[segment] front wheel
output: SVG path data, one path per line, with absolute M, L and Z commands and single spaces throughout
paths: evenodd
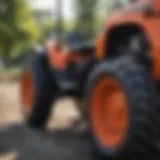
M 157 112 L 158 104 L 157 99 L 158 93 L 157 93 L 152 81 L 149 76 L 146 69 L 139 65 L 133 62 L 128 59 L 121 59 L 116 61 L 111 62 L 103 62 L 95 69 L 90 77 L 89 82 L 87 86 L 87 95 L 89 110 L 89 119 L 91 126 L 91 128 L 96 145 L 99 151 L 103 152 L 107 157 L 116 158 L 129 157 L 140 156 L 144 155 L 148 152 L 151 152 L 154 147 L 155 143 L 156 135 L 157 119 Z
M 56 88 L 54 81 L 52 79 L 51 73 L 49 67 L 47 57 L 44 55 L 36 55 L 29 65 L 25 67 L 22 77 L 21 82 L 21 95 L 22 109 L 25 116 L 26 123 L 31 127 L 36 128 L 41 128 L 45 127 L 46 122 L 47 122 L 52 105 L 52 102 L 55 96 Z

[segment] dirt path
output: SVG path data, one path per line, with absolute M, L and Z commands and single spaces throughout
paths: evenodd
M 19 91 L 18 84 L 16 83 L 0 83 L 0 125 L 4 125 L 15 122 L 19 122 L 22 121 L 22 116 L 19 103 L 18 89 Z
M 6 126 L 16 123 L 23 123 L 23 116 L 20 103 L 19 88 L 19 84 L 17 83 L 0 83 L 0 127 Z M 74 102 L 69 99 L 65 100 L 62 100 L 56 103 L 54 112 L 52 113 L 48 126 L 50 130 L 60 128 L 64 128 L 69 126 L 72 122 L 72 120 L 79 116 L 74 106 Z M 4 138 L 0 137 L 1 140 L 6 140 L 2 143 L 0 140 L 0 144 L 7 145 L 9 147 L 16 139 L 16 142 L 20 141 L 20 140 L 18 136 L 13 137 L 13 135 L 15 135 L 23 130 L 27 132 L 26 133 L 22 132 L 22 136 L 24 136 L 24 138 L 28 137 L 27 139 L 32 136 L 33 131 L 27 130 L 26 127 L 20 125 L 18 128 L 16 126 L 15 128 L 11 127 L 13 130 L 10 129 L 10 134 L 11 142 L 8 141 L 6 136 L 2 135 L 4 136 Z M 15 159 L 13 158 L 17 156 L 17 153 L 13 151 L 14 152 L 9 152 L 9 154 L 4 153 L 0 158 L 0 160 L 10 160 Z M 25 142 L 26 141 L 17 144 L 21 145 L 20 146 L 25 146 Z M 33 134 L 35 138 L 36 137 L 39 137 L 38 131 L 37 133 Z M 45 144 L 44 139 L 42 142 L 40 141 L 42 143 L 42 147 Z M 29 146 L 28 147 L 24 147 L 27 153 Z M 45 140 L 48 142 L 48 137 L 46 136 Z M 29 140 L 29 143 L 33 143 L 34 139 L 32 141 L 32 138 L 30 142 Z M 37 146 L 36 142 L 34 145 L 32 144 L 31 146 Z M 3 147 L 4 146 L 0 145 L 0 149 L 3 148 Z M 39 152 L 36 149 L 35 152 Z
M 9 124 L 14 122 L 22 122 L 23 120 L 23 116 L 21 108 L 19 92 L 20 91 L 19 87 L 20 88 L 18 83 L 0 83 L 0 126 Z M 68 126 L 72 121 L 74 119 L 79 116 L 79 115 L 75 107 L 74 106 L 74 102 L 70 99 L 65 99 L 67 100 L 62 100 L 57 102 L 55 106 L 52 106 L 55 108 L 51 115 L 51 118 L 48 124 L 49 126 L 49 128 L 62 127 Z

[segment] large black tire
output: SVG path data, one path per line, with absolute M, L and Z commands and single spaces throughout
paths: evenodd
M 122 58 L 122 59 L 110 61 L 111 62 L 103 62 L 96 67 L 89 78 L 89 83 L 88 81 L 86 92 L 87 102 L 89 107 L 88 112 L 89 121 L 90 121 L 91 130 L 96 148 L 102 153 L 106 156 L 112 158 L 136 158 L 141 157 L 151 153 L 155 149 L 157 137 L 157 132 L 156 128 L 158 128 L 158 118 L 159 116 L 157 112 L 159 103 L 157 97 L 158 93 L 150 76 L 147 70 L 142 66 L 134 62 L 128 58 Z M 110 148 L 103 145 L 97 137 L 90 117 L 90 113 L 92 112 L 92 107 L 90 101 L 92 91 L 96 84 L 102 77 L 113 77 L 117 79 L 119 83 L 122 87 L 127 97 L 129 105 L 129 116 L 130 120 L 127 129 L 126 135 L 123 141 L 118 147 L 114 148 Z M 99 106 L 102 107 L 104 106 Z
M 22 101 L 23 113 L 24 113 L 26 122 L 30 127 L 35 128 L 41 128 L 45 127 L 46 122 L 47 122 L 52 105 L 53 99 L 55 98 L 56 86 L 52 77 L 48 62 L 47 57 L 45 54 L 38 54 L 32 59 L 24 70 L 24 75 L 25 73 L 25 72 L 29 72 L 31 74 L 34 88 L 33 99 L 32 105 L 30 110 L 29 112 L 25 110 L 25 106 L 24 105 Z M 22 86 L 21 90 L 23 88 L 23 84 Z M 22 78 L 23 80 L 23 75 Z

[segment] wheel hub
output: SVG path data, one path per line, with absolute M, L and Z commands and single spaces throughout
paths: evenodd
M 27 71 L 28 72 L 25 72 L 22 78 L 22 87 L 21 85 L 22 93 L 21 97 L 22 99 L 22 103 L 24 107 L 25 112 L 28 112 L 26 113 L 30 112 L 31 108 L 33 104 L 33 81 L 31 73 Z
M 102 144 L 106 147 L 110 148 L 114 148 L 121 144 L 123 141 L 126 134 L 126 132 L 128 124 L 128 108 L 127 99 L 125 94 L 117 80 L 113 78 L 105 78 L 101 80 L 99 80 L 97 84 L 93 90 L 91 100 L 91 122 L 96 136 L 101 143 Z

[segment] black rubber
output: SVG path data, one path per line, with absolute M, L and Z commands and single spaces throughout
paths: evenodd
M 84 95 L 85 85 L 89 75 L 90 75 L 90 73 L 95 65 L 96 65 L 96 61 L 94 60 L 85 60 L 83 61 L 76 65 L 78 66 L 74 68 L 76 68 L 76 73 L 77 73 L 76 77 L 79 84 L 77 88 L 77 90 L 76 95 L 78 99 L 84 98 L 83 97 Z
M 94 87 L 98 80 L 105 76 L 109 76 L 113 77 L 117 79 L 124 90 L 128 99 L 130 115 L 130 120 L 126 136 L 122 144 L 121 144 L 116 148 L 113 149 L 104 147 L 99 141 L 96 136 L 92 127 L 92 123 L 90 120 L 91 128 L 91 132 L 93 136 L 94 142 L 96 144 L 96 148 L 107 157 L 112 158 L 129 158 L 137 159 L 138 157 L 142 157 L 155 151 L 158 129 L 159 116 L 158 109 L 159 105 L 158 94 L 157 90 L 147 70 L 142 66 L 134 62 L 128 58 L 118 58 L 120 59 L 107 62 L 103 62 L 96 67 L 89 78 L 89 81 L 87 85 L 86 94 L 88 106 L 90 106 L 88 110 L 88 115 L 91 110 L 90 102 L 89 101 L 91 93 Z
M 49 114 L 51 110 L 53 99 L 55 98 L 56 86 L 55 86 L 53 78 L 51 74 L 47 58 L 45 54 L 38 54 L 40 55 L 35 55 L 35 57 L 31 60 L 27 66 L 24 71 L 27 70 L 32 74 L 34 86 L 34 100 L 31 112 L 30 114 L 25 114 L 26 116 L 26 121 L 29 126 L 33 128 L 44 128 L 49 116 Z

